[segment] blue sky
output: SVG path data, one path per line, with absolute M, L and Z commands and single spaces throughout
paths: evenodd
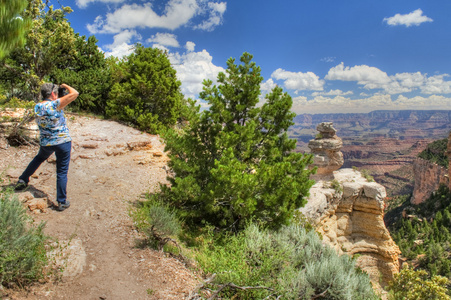
M 167 51 L 182 84 L 182 91 L 188 97 L 196 98 L 201 90 L 203 79 L 215 80 L 218 72 L 224 71 L 227 59 L 231 57 L 238 59 L 244 51 L 254 55 L 254 61 L 261 67 L 263 79 L 262 92 L 267 93 L 277 84 L 293 97 L 293 110 L 297 113 L 365 112 L 381 109 L 451 109 L 451 17 L 451 0 L 402 1 L 384 0 L 283 0 L 279 1 L 259 0 L 210 1 L 204 0 L 57 0 L 51 1 L 56 9 L 62 5 L 69 6 L 75 11 L 67 17 L 76 31 L 85 36 L 94 35 L 99 40 L 98 45 L 107 56 L 112 55 L 120 57 L 131 53 L 133 44 L 139 42 L 145 46 L 162 48 Z

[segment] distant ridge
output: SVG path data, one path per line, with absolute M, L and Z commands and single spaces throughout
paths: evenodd
M 438 139 L 446 137 L 451 129 L 451 110 L 378 110 L 367 113 L 348 113 L 326 114 L 300 114 L 296 116 L 294 120 L 295 124 L 292 128 L 293 137 L 302 135 L 302 141 L 309 135 L 308 131 L 314 130 L 319 123 L 324 122 L 333 122 L 341 137 L 354 137 L 366 135 L 400 139 L 409 138 L 415 138 L 420 139 L 424 138 L 431 139 Z M 295 133 L 300 130 L 304 132 L 297 134 Z

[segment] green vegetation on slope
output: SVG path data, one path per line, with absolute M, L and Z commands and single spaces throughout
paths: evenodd
M 428 200 L 417 206 L 404 205 L 405 218 L 401 218 L 392 225 L 390 229 L 392 237 L 399 247 L 404 257 L 417 268 L 425 270 L 432 275 L 441 275 L 451 279 L 451 195 L 447 187 L 441 186 L 438 191 L 434 192 Z
M 165 250 L 181 254 L 177 250 L 183 249 L 182 254 L 189 253 L 191 258 L 197 260 L 196 264 L 207 281 L 197 293 L 203 299 L 207 299 L 213 294 L 222 299 L 365 299 L 378 299 L 373 290 L 367 274 L 356 268 L 354 260 L 346 255 L 338 255 L 334 249 L 324 245 L 319 236 L 301 221 L 282 227 L 278 230 L 263 229 L 259 226 L 251 223 L 238 233 L 218 232 L 211 226 L 204 226 L 193 232 L 191 227 L 184 226 L 182 230 L 173 230 L 179 222 L 172 209 L 151 198 L 133 213 L 135 223 L 141 231 L 147 234 L 150 245 L 161 246 L 161 241 L 174 241 L 183 246 L 177 248 L 166 245 Z
M 448 158 L 446 153 L 448 140 L 447 138 L 439 140 L 438 140 L 428 144 L 427 148 L 421 152 L 418 156 L 419 157 L 424 159 L 435 163 L 446 168 L 448 168 Z
M 10 191 L 0 191 L 0 285 L 10 286 L 15 283 L 21 286 L 38 280 L 44 276 L 43 270 L 47 263 L 45 244 L 46 238 L 43 233 L 44 224 L 42 223 L 36 227 L 31 225 L 31 221 L 21 203 L 14 197 L 14 193 Z

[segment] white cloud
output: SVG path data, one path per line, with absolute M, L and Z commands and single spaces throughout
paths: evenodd
M 330 69 L 328 73 L 325 77 L 325 79 L 330 80 L 355 81 L 369 89 L 378 87 L 390 83 L 390 79 L 388 75 L 384 72 L 374 67 L 370 67 L 366 65 L 363 65 L 351 67 L 345 67 L 343 62 L 338 65 Z
M 401 95 L 394 99 L 389 95 L 379 95 L 357 99 L 352 99 L 341 96 L 329 97 L 318 96 L 310 100 L 305 97 L 297 97 L 293 98 L 293 105 L 292 109 L 296 114 L 309 113 L 315 114 L 320 113 L 367 113 L 376 110 L 404 110 L 409 109 L 428 110 L 435 109 L 440 110 L 444 109 L 447 110 L 451 109 L 451 98 L 438 95 L 432 95 L 428 97 L 422 97 L 418 96 L 409 98 Z
M 207 9 L 206 7 L 205 12 L 209 14 L 209 18 L 206 20 L 201 24 L 194 27 L 196 29 L 200 29 L 208 31 L 212 31 L 215 27 L 221 24 L 222 24 L 223 18 L 223 14 L 225 13 L 226 9 L 226 2 L 214 3 L 216 2 L 208 2 L 207 5 Z
M 374 89 L 380 89 L 389 94 L 393 94 L 406 93 L 418 90 L 425 94 L 447 94 L 451 93 L 451 81 L 445 81 L 444 78 L 450 76 L 447 74 L 437 75 L 429 77 L 427 75 L 420 72 L 410 73 L 398 73 L 392 76 L 391 76 L 377 68 L 364 65 L 349 67 L 345 67 L 343 63 L 331 68 L 325 78 L 327 80 L 355 81 L 360 85 L 369 90 Z
M 441 74 L 443 75 L 438 75 L 432 76 L 426 79 L 425 83 L 421 88 L 422 93 L 427 94 L 450 94 L 451 92 L 451 81 L 445 81 L 444 78 L 450 76 L 447 74 Z
M 331 90 L 327 92 L 316 92 L 312 93 L 312 96 L 339 96 L 339 95 L 343 96 L 347 95 L 351 95 L 354 93 L 351 91 L 344 92 L 338 89 L 334 90 Z
M 311 72 L 304 73 L 300 72 L 295 73 L 295 72 L 286 71 L 280 68 L 272 73 L 271 77 L 277 80 L 283 80 L 285 88 L 297 91 L 304 90 L 323 90 L 324 80 L 320 80 L 318 76 Z
M 321 59 L 320 60 L 320 61 L 325 62 L 334 62 L 336 58 L 337 57 L 325 57 Z
M 387 22 L 387 24 L 392 26 L 403 25 L 407 27 L 413 26 L 418 26 L 423 23 L 426 22 L 431 22 L 434 20 L 424 15 L 423 16 L 423 11 L 420 9 L 418 9 L 406 15 L 397 14 L 394 16 L 388 18 L 384 18 L 383 21 Z
M 93 24 L 88 24 L 87 27 L 91 33 L 117 33 L 124 29 L 143 28 L 162 28 L 174 30 L 175 29 L 186 24 L 198 13 L 199 7 L 196 0 L 170 0 L 166 6 L 164 14 L 160 16 L 152 9 L 152 3 L 145 3 L 141 5 L 135 3 L 130 5 L 126 4 L 121 7 L 112 13 L 108 13 L 105 19 L 99 15 Z
M 110 51 L 105 52 L 105 57 L 111 56 L 120 57 L 126 56 L 132 53 L 134 49 L 134 45 L 130 43 L 133 38 L 140 40 L 141 36 L 137 32 L 133 30 L 125 30 L 114 36 L 114 40 L 113 44 L 103 46 Z
M 263 97 L 266 94 L 271 92 L 277 85 L 272 79 L 268 79 L 268 80 L 262 83 L 261 83 L 260 87 Z
M 156 33 L 158 34 L 151 36 L 148 40 L 147 38 L 147 42 L 152 43 L 154 43 L 169 47 L 179 47 L 179 43 L 178 43 L 176 35 L 168 33 Z
M 76 0 L 76 5 L 81 8 L 86 8 L 89 3 L 95 2 L 112 3 L 121 3 L 127 0 Z
M 86 26 L 91 33 L 117 33 L 124 29 L 145 28 L 162 28 L 172 30 L 191 24 L 192 28 L 210 31 L 222 23 L 224 14 L 226 10 L 226 2 L 214 2 L 207 0 L 168 0 L 164 12 L 160 15 L 153 10 L 152 2 L 148 2 L 141 4 L 136 3 L 123 5 L 114 11 L 103 16 L 98 16 L 93 23 Z M 192 24 L 195 16 L 204 16 L 199 19 L 200 24 Z M 85 4 L 96 0 L 79 0 Z M 118 2 L 123 0 L 109 0 Z
M 200 52 L 189 52 L 182 54 L 177 53 L 169 55 L 171 62 L 176 70 L 178 79 L 182 82 L 182 93 L 187 97 L 195 98 L 202 90 L 203 86 L 202 82 L 205 79 L 209 79 L 216 83 L 217 76 L 219 72 L 225 72 L 224 68 L 216 66 L 212 62 L 212 57 L 205 49 Z
M 164 52 L 168 52 L 169 54 L 169 49 L 163 45 L 159 44 L 153 44 L 152 47 L 153 48 L 159 49 L 163 51 Z
M 186 41 L 185 47 L 188 52 L 193 52 L 195 48 L 195 43 L 190 41 L 188 41 L 187 43 Z

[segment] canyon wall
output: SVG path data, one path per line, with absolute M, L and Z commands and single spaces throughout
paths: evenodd
M 421 158 L 417 158 L 413 163 L 414 181 L 414 189 L 412 197 L 410 201 L 411 203 L 416 205 L 422 203 L 430 197 L 431 193 L 437 190 L 441 184 L 446 184 L 444 185 L 449 186 L 449 182 L 448 169 L 437 164 Z
M 417 158 L 414 162 L 413 166 L 414 178 L 414 188 L 412 197 L 410 200 L 411 204 L 417 205 L 427 200 L 433 192 L 437 190 L 441 184 L 448 186 L 451 191 L 451 183 L 450 179 L 451 175 L 451 167 L 446 168 L 430 161 L 421 158 Z M 446 153 L 449 162 L 451 162 L 451 132 L 449 132 Z

